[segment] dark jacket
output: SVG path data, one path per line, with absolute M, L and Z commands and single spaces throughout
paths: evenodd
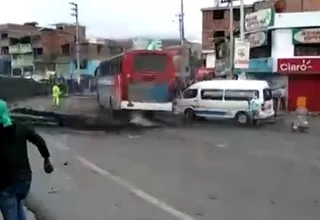
M 29 162 L 27 147 L 27 141 L 31 142 L 31 143 L 37 147 L 40 153 L 43 158 L 49 158 L 50 156 L 48 149 L 44 140 L 40 135 L 36 133 L 33 129 L 21 124 L 13 123 L 14 124 L 5 128 L 0 124 L 0 191 L 6 188 L 16 181 L 21 180 L 31 180 L 31 170 Z

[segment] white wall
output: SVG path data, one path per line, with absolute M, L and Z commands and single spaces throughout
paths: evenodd
M 273 71 L 276 72 L 277 70 L 277 59 L 282 58 L 289 58 L 294 56 L 294 46 L 292 43 L 292 30 L 290 29 L 276 29 L 272 31 L 272 55 L 271 53 L 273 60 Z
M 274 26 L 269 28 L 271 29 L 288 28 L 293 28 L 300 27 L 298 28 L 309 27 L 315 27 L 319 26 L 320 11 L 313 11 L 309 12 L 300 12 L 280 13 L 276 13 L 275 16 Z

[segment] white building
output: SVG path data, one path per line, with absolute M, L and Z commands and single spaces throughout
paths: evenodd
M 320 90 L 320 11 L 315 11 L 313 12 L 308 12 L 286 13 L 275 14 L 274 25 L 268 29 L 272 31 L 272 48 L 273 72 L 278 74 L 287 80 L 287 88 L 288 104 L 289 110 L 294 110 L 296 106 L 298 97 L 306 97 L 307 106 L 310 111 L 320 111 L 320 103 L 318 94 Z

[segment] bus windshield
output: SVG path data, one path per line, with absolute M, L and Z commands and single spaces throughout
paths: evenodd
M 150 71 L 155 72 L 166 72 L 166 68 L 167 66 L 166 64 L 167 60 L 167 56 L 163 54 L 136 54 L 134 57 L 133 67 L 133 71 L 136 72 Z

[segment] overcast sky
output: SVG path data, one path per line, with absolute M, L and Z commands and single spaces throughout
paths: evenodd
M 79 6 L 79 18 L 81 23 L 87 26 L 87 35 L 91 37 L 120 37 L 145 36 L 174 37 L 178 37 L 178 28 L 177 15 L 180 9 L 180 0 L 74 0 Z M 11 0 L 6 2 L 5 6 L 0 14 L 0 23 L 21 23 L 31 21 L 36 21 L 42 25 L 47 25 L 62 22 L 72 22 L 75 20 L 70 15 L 70 10 L 71 6 L 68 4 L 68 0 Z M 185 4 L 185 23 L 186 35 L 189 40 L 201 41 L 202 15 L 200 9 L 204 7 L 210 7 L 214 5 L 214 0 L 184 0 Z M 248 2 L 253 0 L 244 0 Z

